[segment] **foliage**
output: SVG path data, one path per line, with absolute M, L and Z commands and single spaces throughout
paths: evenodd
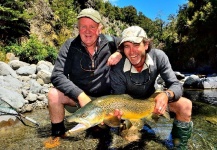
M 217 49 L 216 45 L 217 41 L 217 32 L 215 28 L 216 28 L 217 24 L 217 1 L 215 0 L 199 0 L 201 1 L 195 0 L 189 0 L 188 6 L 181 8 L 179 12 L 178 19 L 177 27 L 178 29 L 178 34 L 180 42 L 179 48 L 182 55 L 186 55 L 187 56 L 183 57 L 183 61 L 188 61 L 193 58 L 196 62 L 197 67 L 206 65 L 213 66 L 211 67 L 216 68 L 217 58 L 217 54 L 216 56 Z
M 55 17 L 59 19 L 58 20 L 56 23 L 56 24 L 55 28 L 58 35 L 57 40 L 57 46 L 62 45 L 65 40 L 72 36 L 72 32 L 71 28 L 76 24 L 77 18 L 77 14 L 74 7 L 73 2 L 73 0 L 63 0 L 65 1 L 59 0 L 53 0 L 51 4 L 51 6 L 55 14 Z
M 117 20 L 119 20 L 115 18 L 115 14 L 114 7 L 110 4 L 112 3 L 106 2 L 105 4 L 106 10 L 104 16 L 109 18 L 111 21 Z
M 0 61 L 1 61 L 5 62 L 6 60 L 6 56 L 5 52 L 1 50 L 1 47 L 0 50 Z
M 7 44 L 10 42 L 8 41 L 16 42 L 14 41 L 19 41 L 20 38 L 24 36 L 28 36 L 29 34 L 29 28 L 30 26 L 26 19 L 28 18 L 28 14 L 26 12 L 24 8 L 24 1 L 20 0 L 1 0 L 0 9 L 0 36 L 1 44 Z
M 57 50 L 54 47 L 48 46 L 45 45 L 38 40 L 37 39 L 34 35 L 31 35 L 29 40 L 25 42 L 20 45 L 18 44 L 12 44 L 8 46 L 4 47 L 4 52 L 6 53 L 11 52 L 15 54 L 15 55 L 20 57 L 18 58 L 22 61 L 30 63 L 36 63 L 41 60 L 46 60 L 52 62 L 56 59 L 57 54 Z
M 56 16 L 58 16 L 58 17 L 60 21 L 58 22 L 61 27 L 65 26 L 69 28 L 70 28 L 76 23 L 77 19 L 76 20 L 77 14 L 74 10 L 73 1 L 74 0 L 63 0 L 65 1 L 59 0 L 53 0 L 51 4 L 52 9 L 53 9 Z
M 135 8 L 136 7 L 130 6 L 126 6 L 128 7 L 124 7 L 122 10 L 122 13 L 126 15 L 124 15 L 124 20 L 123 21 L 128 23 L 130 25 L 135 25 L 136 21 L 138 20 L 137 11 Z
M 48 20 L 42 20 L 41 26 L 42 32 L 49 32 L 43 36 L 37 36 L 44 42 L 49 46 L 49 42 L 45 42 L 50 40 L 54 41 L 56 47 L 59 47 L 68 37 L 77 35 L 76 24 L 77 21 L 76 16 L 81 10 L 88 7 L 92 7 L 100 12 L 106 24 L 105 34 L 110 34 L 118 36 L 128 25 L 137 25 L 142 27 L 146 31 L 149 38 L 153 38 L 155 47 L 163 49 L 168 56 L 174 69 L 181 71 L 198 71 L 198 68 L 208 65 L 211 66 L 214 71 L 217 71 L 216 65 L 217 61 L 217 30 L 215 29 L 217 25 L 217 0 L 188 0 L 188 3 L 180 6 L 177 16 L 173 15 L 168 16 L 170 21 L 166 23 L 159 18 L 152 20 L 146 17 L 142 12 L 138 12 L 133 6 L 127 6 L 122 8 L 112 5 L 109 1 L 99 0 L 67 0 L 63 1 L 59 0 L 40 0 L 40 2 L 48 2 L 52 9 L 49 13 L 49 19 L 53 19 L 50 24 Z M 0 45 L 6 45 L 9 43 L 17 43 L 4 48 L 6 50 L 13 49 L 23 59 L 29 59 L 29 61 L 36 61 L 40 59 L 53 59 L 56 52 L 52 47 L 45 46 L 34 38 L 32 36 L 28 41 L 34 42 L 31 44 L 27 42 L 20 45 L 21 41 L 21 37 L 25 37 L 29 35 L 29 22 L 26 21 L 28 18 L 31 23 L 30 14 L 27 14 L 27 6 L 30 2 L 34 7 L 35 0 L 1 0 L 0 9 Z M 35 50 L 30 50 L 31 47 Z M 39 14 L 32 14 L 36 16 Z M 39 18 L 44 16 L 40 15 Z

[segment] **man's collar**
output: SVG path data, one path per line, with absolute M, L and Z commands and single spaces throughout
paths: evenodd
M 132 70 L 131 68 L 131 64 L 132 65 L 128 59 L 126 57 L 123 70 L 125 72 L 129 71 L 131 69 L 132 74 L 133 73 L 138 73 L 138 71 L 134 68 L 136 67 L 132 66 Z M 148 68 L 146 67 L 152 65 L 154 65 L 153 59 L 152 59 L 148 53 L 146 53 L 146 57 L 145 64 L 146 62 L 147 66 L 145 65 L 143 65 L 142 71 Z

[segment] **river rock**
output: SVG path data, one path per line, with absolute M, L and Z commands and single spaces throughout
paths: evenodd
M 0 104 L 2 105 L 7 104 L 3 102 L 6 102 L 12 106 L 12 107 L 16 109 L 20 109 L 26 102 L 27 101 L 23 98 L 22 94 L 18 93 L 14 91 L 12 91 L 2 87 L 0 87 L 0 98 L 1 102 Z
M 16 78 L 17 76 L 16 71 L 13 70 L 9 65 L 4 62 L 0 61 L 0 75 L 7 76 L 5 75 L 10 75 Z
M 201 79 L 200 83 L 198 84 L 200 88 L 207 89 L 216 89 L 217 87 L 217 77 L 209 77 Z
M 41 61 L 37 64 L 30 64 L 17 60 L 13 60 L 8 63 L 8 64 L 4 62 L 0 62 L 0 106 L 4 106 L 4 101 L 5 101 L 18 111 L 22 113 L 28 112 L 33 110 L 33 109 L 37 107 L 39 108 L 43 108 L 47 107 L 48 104 L 47 95 L 49 88 L 53 86 L 50 82 L 50 78 L 53 67 L 53 65 L 49 62 L 45 61 Z M 0 115 L 0 122 L 1 124 L 1 120 L 7 121 L 11 120 L 15 120 L 15 116 L 8 115 L 4 115 L 4 117 Z M 45 82 L 41 86 L 37 81 L 37 80 Z M 38 74 L 36 76 L 36 73 L 40 73 Z
M 198 88 L 198 84 L 200 83 L 200 78 L 196 75 L 190 75 L 185 81 L 183 85 L 183 87 L 190 88 Z
M 13 60 L 8 63 L 13 70 L 16 70 L 20 68 L 21 67 L 25 66 L 29 66 L 31 64 L 21 61 L 17 60 Z
M 37 78 L 38 78 L 42 79 L 45 84 L 47 84 L 51 82 L 50 80 L 51 74 L 52 73 L 46 70 L 40 70 L 37 74 Z
M 33 64 L 29 66 L 23 66 L 19 68 L 16 72 L 17 72 L 17 74 L 24 76 L 28 76 L 29 75 L 37 73 L 36 72 L 36 66 L 37 65 Z

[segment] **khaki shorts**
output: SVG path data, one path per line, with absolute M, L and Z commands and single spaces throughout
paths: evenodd
M 79 106 L 72 106 L 66 105 L 64 106 L 65 110 L 66 110 L 70 113 L 74 113 L 76 111 L 81 107 Z
M 73 106 L 65 105 L 64 107 L 69 113 L 73 113 L 79 109 L 80 108 L 81 108 L 78 102 L 76 105 L 77 106 Z M 97 98 L 95 97 L 88 96 L 92 99 L 90 100 L 94 100 Z

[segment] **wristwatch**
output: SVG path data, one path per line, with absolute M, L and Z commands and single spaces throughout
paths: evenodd
M 171 92 L 165 91 L 163 92 L 167 95 L 168 99 L 168 102 L 173 102 L 174 100 L 170 93 Z

